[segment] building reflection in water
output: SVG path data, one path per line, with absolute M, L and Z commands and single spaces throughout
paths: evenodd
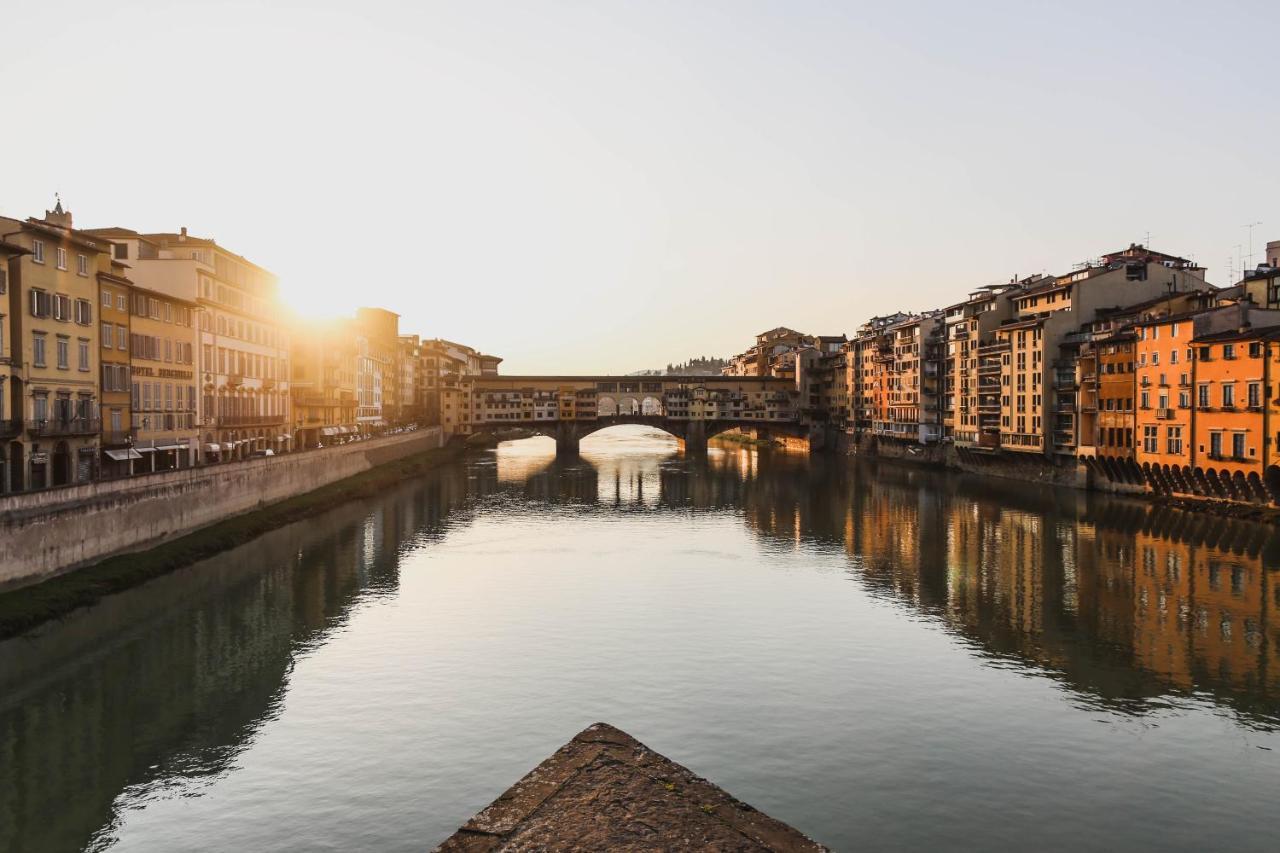
M 1279 722 L 1280 657 L 1280 544 L 1269 527 L 1090 494 L 876 463 L 841 464 L 727 444 L 695 459 L 642 435 L 633 446 L 584 442 L 581 459 L 557 460 L 550 442 L 519 442 L 440 470 L 371 502 L 338 508 L 322 518 L 282 528 L 237 550 L 117 596 L 64 622 L 0 645 L 0 847 L 7 849 L 76 849 L 111 837 L 123 791 L 136 799 L 217 778 L 278 711 L 296 658 L 341 629 L 363 599 L 398 595 L 401 558 L 430 545 L 479 513 L 502 513 L 504 505 L 539 503 L 583 513 L 718 513 L 734 515 L 768 547 L 821 549 L 846 555 L 850 577 L 882 601 L 937 621 L 994 662 L 1056 679 L 1081 702 L 1139 715 L 1192 692 L 1209 697 L 1249 726 L 1272 728 Z

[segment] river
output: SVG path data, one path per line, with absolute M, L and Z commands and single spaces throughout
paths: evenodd
M 449 465 L 380 497 L 295 524 L 0 645 L 0 851 L 427 850 L 588 723 L 605 720 L 834 849 L 1276 850 L 1280 821 L 1280 539 L 1273 528 L 1113 498 L 886 464 L 840 461 L 716 444 L 705 459 L 685 459 L 667 436 L 640 428 L 616 428 L 583 440 L 581 459 L 558 462 L 550 439 L 524 439 Z

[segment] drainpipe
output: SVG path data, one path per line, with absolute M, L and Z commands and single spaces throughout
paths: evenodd
M 1270 463 L 1271 439 L 1270 422 L 1271 374 L 1270 364 L 1271 352 L 1271 345 L 1270 341 L 1264 341 L 1262 349 L 1263 355 L 1263 390 L 1261 402 L 1262 406 L 1262 427 L 1263 431 L 1262 444 L 1263 455 L 1261 476 L 1265 477 L 1266 472 Z

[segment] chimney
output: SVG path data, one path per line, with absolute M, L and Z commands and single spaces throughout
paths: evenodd
M 180 229 L 179 242 L 182 242 L 186 240 L 188 231 L 186 226 L 182 226 Z

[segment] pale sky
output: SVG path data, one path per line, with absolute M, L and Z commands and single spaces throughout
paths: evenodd
M 850 332 L 873 313 L 942 307 L 973 287 L 1039 271 L 1054 272 L 1150 236 L 1154 248 L 1196 258 L 1221 285 L 1252 234 L 1255 262 L 1268 239 L 1280 239 L 1280 78 L 1275 53 L 1280 3 L 963 3 L 531 2 L 66 2 L 43 0 L 4 6 L 0 72 L 6 95 L 0 150 L 0 214 L 40 216 L 59 190 L 80 227 L 188 228 L 279 273 L 286 299 L 310 314 L 340 314 L 367 303 L 399 311 L 402 331 L 451 338 L 506 357 L 504 373 L 621 373 L 700 355 L 731 355 L 776 324 L 824 334 Z

